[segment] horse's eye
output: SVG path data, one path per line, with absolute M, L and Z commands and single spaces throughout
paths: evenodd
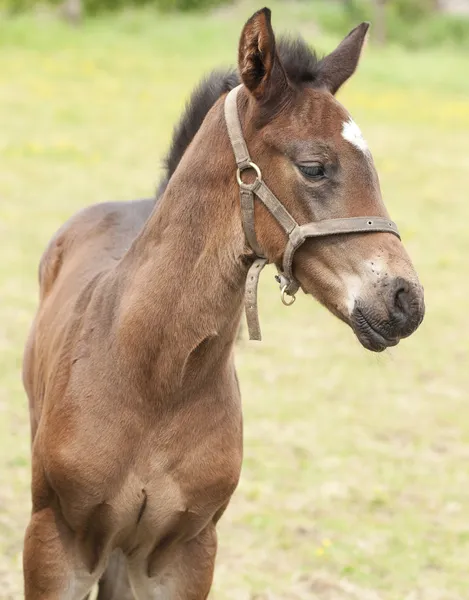
M 325 178 L 325 169 L 323 165 L 319 163 L 314 163 L 307 165 L 298 165 L 299 170 L 308 178 L 314 180 L 319 180 Z

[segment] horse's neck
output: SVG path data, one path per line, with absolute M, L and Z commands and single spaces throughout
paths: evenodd
M 154 370 L 155 376 L 167 388 L 179 385 L 196 373 L 198 378 L 224 367 L 229 358 L 240 320 L 247 266 L 243 260 L 244 241 L 240 221 L 237 190 L 234 180 L 234 163 L 225 131 L 212 135 L 209 129 L 197 136 L 173 177 L 163 197 L 120 266 L 119 275 L 123 281 L 119 313 L 119 338 L 127 358 L 145 363 L 142 368 Z M 220 121 L 219 115 L 212 116 L 212 121 Z

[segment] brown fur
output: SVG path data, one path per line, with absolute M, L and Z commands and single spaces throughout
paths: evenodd
M 30 401 L 32 438 L 32 515 L 24 541 L 25 600 L 79 600 L 100 580 L 99 600 L 137 599 L 205 600 L 211 587 L 216 549 L 216 525 L 238 483 L 242 457 L 242 420 L 239 389 L 233 361 L 233 346 L 242 311 L 244 283 L 253 256 L 243 237 L 234 162 L 223 116 L 223 101 L 219 101 L 207 115 L 156 206 L 152 201 L 94 206 L 76 215 L 56 234 L 42 258 L 40 270 L 41 303 L 25 350 L 24 383 Z M 243 89 L 239 108 L 247 143 L 269 186 L 300 223 L 330 217 L 386 214 L 371 158 L 361 154 L 339 135 L 346 113 L 327 89 L 325 76 L 318 88 L 289 81 L 276 53 L 269 11 L 255 13 L 244 29 L 240 44 L 240 73 L 250 93 Z M 309 241 L 296 253 L 294 269 L 301 286 L 353 327 L 365 346 L 372 325 L 391 343 L 414 330 L 423 316 L 423 296 L 410 262 L 400 242 L 390 234 L 367 234 Z M 272 262 L 280 262 L 285 245 L 285 235 L 264 208 L 256 205 L 256 229 L 259 242 Z M 332 177 L 323 183 L 305 181 L 295 165 L 313 158 L 329 164 Z M 347 307 L 347 276 L 361 277 L 364 286 L 356 305 L 366 319 L 365 325 Z M 378 255 L 385 265 L 376 276 L 365 270 L 362 263 Z M 364 36 L 355 36 L 351 53 L 357 61 Z M 405 289 L 395 290 L 397 278 L 405 282 Z M 344 81 L 353 69 L 342 70 Z M 333 59 L 330 68 L 340 72 Z

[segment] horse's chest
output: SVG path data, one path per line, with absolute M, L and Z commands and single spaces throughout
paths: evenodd
M 163 413 L 156 418 L 136 419 L 132 411 L 120 412 L 120 420 L 110 421 L 104 426 L 95 418 L 93 427 L 84 427 L 79 417 L 84 411 L 72 412 L 68 419 L 73 419 L 74 439 L 67 439 L 67 444 L 52 444 L 46 466 L 49 480 L 60 498 L 66 521 L 74 528 L 96 529 L 102 548 L 111 539 L 129 553 L 138 552 L 144 556 L 156 549 L 192 538 L 218 516 L 227 504 L 238 482 L 241 467 L 242 449 L 242 429 L 240 408 L 236 398 L 225 398 L 225 402 L 202 398 L 200 402 L 180 409 L 177 414 Z M 48 431 L 58 430 L 51 420 Z M 63 410 L 60 418 L 65 418 Z
M 204 453 L 204 460 L 196 447 L 193 455 L 185 455 L 171 470 L 166 456 L 156 453 L 146 463 L 142 461 L 138 475 L 133 475 L 129 480 L 130 486 L 123 488 L 120 497 L 115 499 L 114 503 L 121 514 L 127 514 L 131 498 L 134 505 L 130 512 L 134 515 L 134 525 L 122 544 L 124 551 L 137 552 L 148 562 L 150 572 L 157 572 L 160 568 L 161 557 L 171 551 L 171 547 L 195 537 L 222 513 L 235 489 L 238 482 L 241 465 L 241 448 L 232 446 L 226 454 L 214 451 L 213 455 Z M 134 501 L 139 498 L 139 507 Z
M 149 457 L 148 466 L 142 470 L 141 479 L 146 481 L 149 505 L 154 505 L 156 514 L 159 507 L 168 504 L 178 512 L 185 513 L 181 523 L 181 527 L 193 520 L 211 518 L 221 507 L 227 503 L 236 488 L 240 475 L 242 456 L 241 436 L 228 431 L 224 436 L 221 431 L 218 436 L 210 436 L 205 439 L 194 440 L 191 448 L 186 448 L 183 437 L 179 438 L 180 448 L 173 447 L 174 453 L 156 453 Z M 162 497 L 161 481 L 163 477 L 167 481 L 166 489 Z

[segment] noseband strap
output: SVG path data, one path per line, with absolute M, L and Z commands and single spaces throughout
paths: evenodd
M 248 272 L 245 293 L 245 308 L 250 340 L 261 340 L 257 303 L 257 292 L 260 273 L 268 262 L 258 242 L 255 231 L 254 198 L 256 197 L 260 200 L 283 229 L 288 237 L 283 259 L 282 268 L 276 278 L 280 285 L 284 304 L 289 305 L 294 302 L 295 294 L 300 287 L 293 274 L 293 261 L 296 250 L 309 238 L 355 233 L 384 232 L 391 233 L 400 238 L 397 226 L 393 221 L 382 217 L 356 217 L 331 219 L 299 225 L 296 221 L 263 181 L 259 167 L 252 161 L 244 139 L 237 106 L 237 96 L 242 84 L 228 92 L 224 106 L 226 124 L 238 169 L 236 175 L 240 191 L 240 198 L 242 222 L 246 240 L 256 257 Z M 253 170 L 257 176 L 253 183 L 245 183 L 242 178 L 242 173 L 246 170 Z M 290 295 L 290 302 L 285 297 Z

